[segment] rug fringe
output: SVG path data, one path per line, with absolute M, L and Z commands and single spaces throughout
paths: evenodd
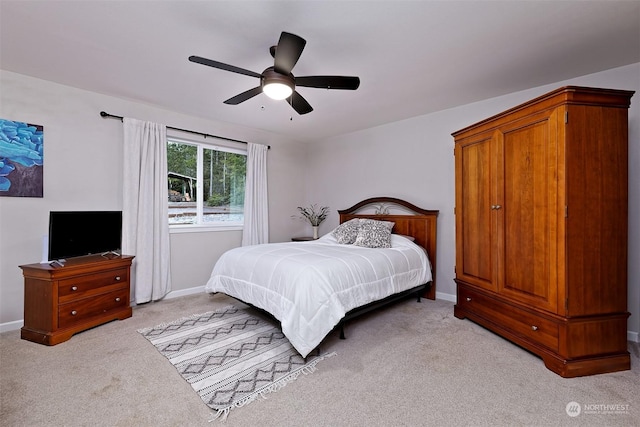
M 212 422 L 218 419 L 222 422 L 226 421 L 231 410 L 237 407 L 241 407 L 255 401 L 259 396 L 267 400 L 267 394 L 278 391 L 284 387 L 289 383 L 297 379 L 301 373 L 307 375 L 317 371 L 316 365 L 322 360 L 338 355 L 335 351 L 316 358 L 308 364 L 297 370 L 290 373 L 276 382 L 265 387 L 227 407 L 217 410 L 216 414 L 211 413 L 212 417 L 207 422 Z

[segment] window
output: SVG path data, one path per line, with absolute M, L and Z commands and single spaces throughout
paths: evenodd
M 244 217 L 243 210 L 246 173 L 246 152 L 224 147 L 216 147 L 206 144 L 169 138 L 167 148 L 168 184 L 168 217 L 169 225 L 178 227 L 187 226 L 242 226 Z

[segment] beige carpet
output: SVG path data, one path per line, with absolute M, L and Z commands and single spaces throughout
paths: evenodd
M 209 423 L 211 411 L 165 358 L 136 331 L 187 315 L 221 308 L 234 301 L 224 296 L 199 294 L 136 307 L 132 318 L 113 322 L 76 335 L 69 341 L 53 347 L 46 347 L 19 339 L 19 330 L 0 334 L 0 373 L 1 397 L 0 426 L 211 426 L 217 424 L 231 426 L 491 426 L 640 426 L 640 352 L 638 344 L 630 344 L 632 371 L 565 380 L 547 370 L 540 359 L 469 321 L 453 318 L 453 304 L 445 301 L 407 301 L 352 322 L 346 329 L 347 340 L 341 341 L 334 332 L 321 347 L 324 352 L 335 351 L 339 355 L 322 362 L 315 373 L 301 377 L 280 390 L 232 412 L 225 424 Z M 565 406 L 572 401 L 596 410 L 574 418 L 567 415 Z M 617 405 L 625 409 L 606 414 L 601 405 Z

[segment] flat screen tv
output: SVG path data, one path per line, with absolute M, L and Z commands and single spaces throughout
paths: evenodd
M 122 211 L 51 211 L 49 219 L 49 234 L 48 257 L 50 261 L 94 254 L 103 254 L 111 252 L 119 252 L 121 247 L 122 225 Z

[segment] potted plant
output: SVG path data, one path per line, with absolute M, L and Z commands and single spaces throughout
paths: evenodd
M 318 228 L 321 223 L 326 219 L 329 213 L 329 207 L 325 206 L 320 207 L 316 204 L 312 204 L 308 207 L 296 207 L 300 213 L 302 218 L 306 220 L 312 225 L 313 231 L 313 238 L 316 239 L 318 238 Z

